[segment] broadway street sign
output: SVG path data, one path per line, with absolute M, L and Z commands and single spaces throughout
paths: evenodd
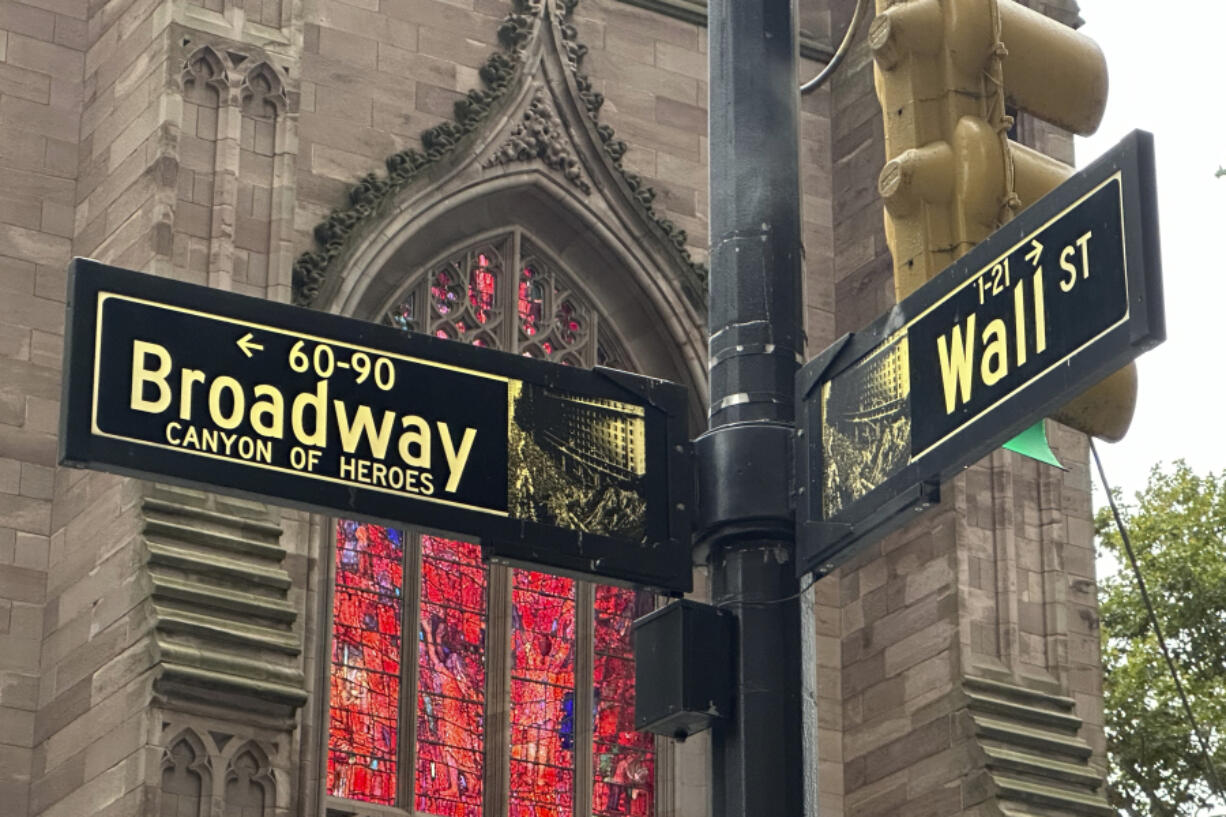
M 478 539 L 491 557 L 681 592 L 690 590 L 689 523 L 692 483 L 685 424 L 686 391 L 676 384 L 611 370 L 582 370 L 151 276 L 80 259 L 71 264 L 61 442 L 61 462 L 262 497 L 270 501 L 397 526 L 416 525 Z
M 797 383 L 799 450 L 798 570 L 827 572 L 860 545 L 884 535 L 939 498 L 940 484 L 1164 339 L 1152 137 L 1139 131 L 995 233 L 862 332 L 845 337 L 801 370 Z

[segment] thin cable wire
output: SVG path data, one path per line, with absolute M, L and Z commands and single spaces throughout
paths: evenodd
M 865 11 L 869 0 L 858 0 L 853 16 L 841 43 L 829 62 L 818 75 L 800 86 L 800 93 L 804 95 L 816 90 L 828 80 L 846 57 Z
M 777 599 L 760 601 L 738 600 L 729 600 L 713 605 L 717 608 L 721 609 L 725 607 L 736 605 L 743 606 L 767 606 L 784 603 L 798 598 L 811 588 L 819 578 L 814 574 L 808 584 L 803 587 L 795 593 L 788 596 Z
M 1160 625 L 1132 547 L 1128 533 L 1115 502 L 1113 493 L 1105 474 L 1101 459 L 1091 438 L 1090 447 L 1120 535 L 1150 621 L 1186 714 L 1199 745 L 1211 787 L 1219 800 L 1223 800 L 1223 794 L 1208 747 L 1208 743 L 1195 717 L 1186 694 L 1176 666 L 1168 649 Z

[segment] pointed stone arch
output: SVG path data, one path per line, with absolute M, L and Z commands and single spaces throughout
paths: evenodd
M 480 147 L 481 139 L 492 130 L 487 123 L 505 111 L 508 97 L 513 97 L 537 60 L 540 24 L 547 0 L 512 0 L 512 9 L 497 30 L 501 50 L 492 53 L 478 72 L 482 83 L 454 103 L 454 118 L 421 132 L 421 149 L 410 147 L 386 158 L 386 174 L 369 172 L 349 190 L 347 203 L 337 208 L 312 231 L 318 247 L 303 253 L 293 262 L 292 279 L 294 301 L 300 305 L 319 305 L 321 291 L 330 286 L 330 280 L 356 236 L 369 229 L 372 221 L 403 191 L 437 179 L 457 164 L 464 164 Z
M 244 115 L 262 119 L 276 119 L 286 112 L 288 105 L 285 83 L 278 71 L 266 61 L 260 61 L 247 70 L 244 76 L 240 90 L 240 105 Z
M 629 354 L 646 373 L 686 383 L 698 394 L 705 393 L 705 318 L 670 271 L 671 260 L 665 248 L 626 228 L 602 197 L 588 197 L 564 179 L 529 165 L 499 166 L 493 176 L 455 190 L 433 190 L 380 222 L 380 228 L 356 247 L 347 264 L 318 305 L 328 311 L 370 319 L 383 316 L 408 275 L 421 270 L 449 250 L 490 232 L 516 227 L 530 235 L 535 243 L 574 274 L 590 303 L 597 304 Z M 697 404 L 691 412 L 696 429 L 702 418 Z
M 469 99 L 456 104 L 459 125 L 433 129 L 422 135 L 425 154 L 410 148 L 387 159 L 387 177 L 369 174 L 349 191 L 349 207 L 335 211 L 314 230 L 321 249 L 301 255 L 293 267 L 296 302 L 339 311 L 338 301 L 348 301 L 355 287 L 363 290 L 371 281 L 370 255 L 397 233 L 399 242 L 408 239 L 402 231 L 423 214 L 448 203 L 465 207 L 484 185 L 493 194 L 517 186 L 550 201 L 579 228 L 603 236 L 605 252 L 618 257 L 640 286 L 643 308 L 656 312 L 672 334 L 665 344 L 679 348 L 686 361 L 681 379 L 697 386 L 705 381 L 705 367 L 690 350 L 692 330 L 705 322 L 705 268 L 692 257 L 688 236 L 653 206 L 654 191 L 621 164 L 628 146 L 597 118 L 604 99 L 579 68 L 586 51 L 570 18 L 578 0 L 520 0 L 501 32 L 507 54 L 495 54 L 481 74 L 492 90 L 479 98 L 481 119 L 473 120 Z M 679 310 L 669 305 L 677 297 L 687 305 Z M 573 190 L 558 191 L 559 181 Z
M 465 136 L 465 147 L 425 164 L 422 155 L 409 150 L 388 159 L 388 177 L 368 176 L 350 191 L 350 207 L 316 228 L 329 260 L 299 300 L 329 311 L 373 319 L 383 314 L 405 275 L 422 268 L 446 249 L 480 233 L 518 226 L 566 267 L 585 272 L 580 281 L 592 303 L 599 304 L 645 372 L 689 384 L 696 395 L 705 392 L 705 282 L 686 249 L 687 238 L 652 207 L 653 191 L 620 165 L 626 146 L 595 118 L 603 99 L 577 67 L 585 52 L 567 15 L 575 4 L 553 1 L 533 10 L 545 16 L 538 33 L 517 54 L 518 77 L 501 92 L 498 111 L 491 112 L 480 129 Z M 693 406 L 695 429 L 705 425 L 698 405 Z
M 271 817 L 276 803 L 276 785 L 269 757 L 256 741 L 249 741 L 237 748 L 226 765 L 224 788 L 224 817 Z
M 212 772 L 209 753 L 202 739 L 192 729 L 185 729 L 167 743 L 161 760 L 160 813 L 196 817 L 207 817 L 211 814 Z
M 218 99 L 223 99 L 229 82 L 226 60 L 209 44 L 198 47 L 185 61 L 181 74 L 185 95 L 209 91 L 216 94 Z

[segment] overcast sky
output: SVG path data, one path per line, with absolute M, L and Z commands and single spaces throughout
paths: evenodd
M 1143 0 L 1079 0 L 1086 25 L 1081 31 L 1096 40 L 1106 53 L 1110 74 L 1109 100 L 1103 124 L 1094 136 L 1077 141 L 1078 165 L 1089 163 L 1137 127 L 1152 132 L 1155 138 L 1161 237 L 1168 337 L 1166 343 L 1141 358 L 1138 408 L 1128 435 L 1119 444 L 1098 446 L 1110 481 L 1123 489 L 1127 499 L 1144 486 L 1151 464 L 1183 457 L 1199 472 L 1226 470 L 1226 276 L 1226 262 L 1220 249 L 1226 242 L 1226 177 L 1215 178 L 1215 171 L 1226 164 L 1226 96 L 1222 83 L 1226 70 L 1214 41 L 1226 28 L 1226 0 L 1196 0 L 1167 4 Z

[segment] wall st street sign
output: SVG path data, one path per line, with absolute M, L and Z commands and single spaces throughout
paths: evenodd
M 800 371 L 797 383 L 799 446 L 798 572 L 826 572 L 861 545 L 886 534 L 938 498 L 941 483 L 1164 339 L 1152 137 L 1139 131 L 996 232 L 861 333 L 846 336 Z
M 611 370 L 582 370 L 169 280 L 78 259 L 70 267 L 61 462 L 263 497 L 269 501 L 399 526 L 416 525 L 478 539 L 492 558 L 649 586 L 676 593 L 690 590 L 689 523 L 692 483 L 685 424 L 686 391 L 676 384 Z

